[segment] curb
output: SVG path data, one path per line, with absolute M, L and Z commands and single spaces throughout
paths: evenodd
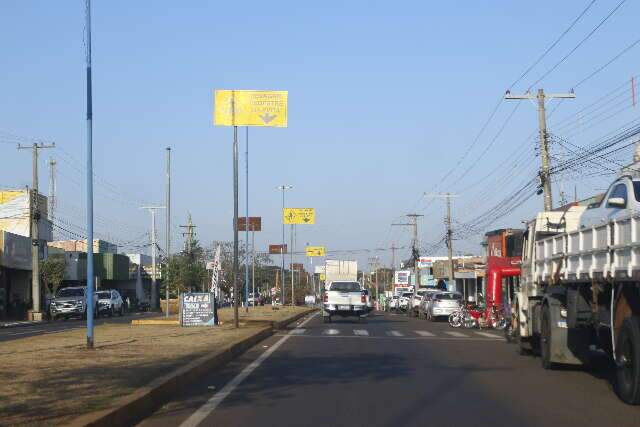
M 107 427 L 133 425 L 141 421 L 175 396 L 178 391 L 183 389 L 206 373 L 220 368 L 255 345 L 274 334 L 274 330 L 282 328 L 295 321 L 316 311 L 310 310 L 298 314 L 288 319 L 276 322 L 272 321 L 270 325 L 241 341 L 229 345 L 220 352 L 213 355 L 206 355 L 194 360 L 166 375 L 156 379 L 147 385 L 137 389 L 129 395 L 119 400 L 110 408 L 86 414 L 71 421 L 68 425 L 74 427 L 83 427 L 87 426 L 98 427 Z

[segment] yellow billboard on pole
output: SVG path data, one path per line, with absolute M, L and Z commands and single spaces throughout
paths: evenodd
M 315 224 L 315 208 L 283 208 L 283 224 Z
M 251 126 L 274 127 L 287 127 L 288 119 L 288 91 L 231 90 L 216 90 L 214 94 L 214 125 L 221 126 Z
M 305 248 L 306 256 L 309 257 L 322 257 L 326 255 L 326 251 L 324 246 L 308 246 Z

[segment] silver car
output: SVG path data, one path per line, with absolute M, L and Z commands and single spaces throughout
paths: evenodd
M 117 290 L 110 289 L 112 290 L 101 290 L 96 292 L 98 299 L 98 314 L 104 314 L 113 317 L 116 313 L 120 316 L 124 316 L 124 303 L 122 298 Z
M 441 290 L 431 290 L 431 289 L 427 291 L 429 292 L 424 293 L 424 294 L 420 303 L 419 310 L 419 317 L 421 316 L 425 318 L 427 318 L 427 314 L 429 307 L 434 295 L 435 295 L 442 292 Z
M 440 292 L 433 295 L 427 308 L 426 314 L 426 318 L 432 321 L 439 317 L 447 317 L 461 306 L 462 302 L 462 294 L 458 292 Z

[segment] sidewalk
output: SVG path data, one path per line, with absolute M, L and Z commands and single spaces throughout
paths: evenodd
M 44 321 L 0 321 L 0 328 L 9 328 L 27 326 L 39 325 L 49 323 L 48 319 Z

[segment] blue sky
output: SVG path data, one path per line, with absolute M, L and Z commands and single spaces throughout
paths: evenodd
M 296 187 L 287 194 L 288 206 L 317 208 L 317 224 L 298 229 L 298 245 L 308 242 L 336 250 L 409 246 L 410 230 L 389 225 L 411 211 L 426 214 L 420 223 L 420 240 L 426 248 L 444 235 L 442 200 L 423 199 L 422 193 L 449 191 L 461 194 L 454 202 L 454 217 L 460 224 L 485 211 L 536 173 L 535 141 L 526 139 L 538 126 L 535 105 L 524 100 L 497 139 L 493 140 L 515 105 L 504 101 L 476 144 L 471 144 L 505 89 L 572 23 L 589 1 L 487 2 L 352 1 L 348 2 L 192 2 L 94 0 L 93 9 L 94 121 L 97 233 L 118 242 L 140 241 L 150 225 L 148 215 L 139 205 L 164 202 L 164 147 L 173 147 L 173 225 L 184 224 L 190 211 L 202 242 L 232 239 L 231 129 L 212 126 L 212 93 L 215 88 L 289 90 L 289 128 L 251 128 L 250 133 L 250 214 L 263 217 L 263 231 L 255 238 L 259 249 L 280 241 L 280 196 L 275 187 L 284 183 Z M 31 160 L 27 152 L 14 149 L 15 136 L 55 142 L 59 148 L 42 153 L 41 182 L 46 185 L 46 162 L 51 155 L 58 161 L 59 222 L 83 234 L 84 95 L 83 1 L 5 0 L 0 6 L 0 187 L 18 187 L 31 183 Z M 589 115 L 584 113 L 584 124 L 577 113 L 638 73 L 638 45 L 575 90 L 578 98 L 562 103 L 549 119 L 551 132 L 564 119 L 568 125 L 557 132 L 578 145 L 585 145 L 639 115 L 632 107 L 588 129 Z M 640 36 L 637 27 L 640 5 L 628 1 L 561 65 L 534 88 L 544 87 L 547 92 L 565 92 Z M 520 93 L 573 48 L 620 2 L 598 0 L 552 51 L 511 91 Z M 566 177 L 562 189 L 583 198 L 607 186 L 610 178 Z M 543 206 L 538 195 L 490 227 L 516 226 Z M 456 251 L 480 253 L 480 235 L 456 242 Z M 364 262 L 376 253 L 388 264 L 391 252 L 343 254 Z M 470 147 L 470 152 L 447 179 L 443 179 Z M 244 171 L 244 133 L 241 129 L 241 167 Z M 159 220 L 159 238 L 164 242 L 164 224 Z M 182 240 L 174 226 L 174 246 Z

